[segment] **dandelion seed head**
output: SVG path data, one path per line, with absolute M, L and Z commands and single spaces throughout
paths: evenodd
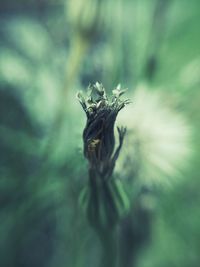
M 146 85 L 140 85 L 136 90 L 130 99 L 132 103 L 126 110 L 122 111 L 118 118 L 118 124 L 126 125 L 128 130 L 124 143 L 123 151 L 118 161 L 117 170 L 122 176 L 137 178 L 143 185 L 159 185 L 170 186 L 173 182 L 173 178 L 178 177 L 188 162 L 191 153 L 190 142 L 191 130 L 181 113 L 174 110 L 166 103 L 159 92 L 149 90 Z

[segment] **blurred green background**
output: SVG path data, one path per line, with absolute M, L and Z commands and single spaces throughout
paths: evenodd
M 87 163 L 82 154 L 82 133 L 85 122 L 85 117 L 75 97 L 77 91 L 97 81 L 102 82 L 106 88 L 111 89 L 119 83 L 128 88 L 130 93 L 134 91 L 138 84 L 145 81 L 154 90 L 160 90 L 169 96 L 174 105 L 186 118 L 192 129 L 192 150 L 194 151 L 189 168 L 184 173 L 184 179 L 170 190 L 158 192 L 151 231 L 151 241 L 144 247 L 139 252 L 134 266 L 141 267 L 196 267 L 200 266 L 200 196 L 199 192 L 200 186 L 199 172 L 200 156 L 200 0 L 73 0 L 17 0 L 2 0 L 0 4 L 0 237 L 0 266 L 5 267 L 92 267 L 99 266 L 101 255 L 101 248 L 98 240 L 89 225 L 79 205 L 78 201 L 81 190 L 87 182 Z

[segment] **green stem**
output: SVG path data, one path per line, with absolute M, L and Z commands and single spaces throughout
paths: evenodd
M 103 232 L 105 233 L 99 233 L 100 241 L 101 239 L 102 249 L 102 259 L 100 267 L 116 267 L 117 265 L 117 254 L 118 246 L 117 242 L 116 233 L 115 229 L 109 229 L 105 231 Z

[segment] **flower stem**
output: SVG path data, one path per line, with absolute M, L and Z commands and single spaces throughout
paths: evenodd
M 101 241 L 102 247 L 102 258 L 101 262 L 100 267 L 116 267 L 117 265 L 117 258 L 118 252 L 117 254 L 118 247 L 118 243 L 116 239 L 117 239 L 116 230 L 114 229 L 109 229 L 103 232 L 100 233 L 99 237 Z

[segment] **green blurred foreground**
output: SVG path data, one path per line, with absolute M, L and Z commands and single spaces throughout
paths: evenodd
M 200 196 L 199 192 L 200 132 L 200 4 L 199 0 L 134 0 L 96 0 L 22 1 L 2 0 L 0 6 L 0 177 L 0 267 L 95 267 L 101 265 L 103 252 L 102 245 L 82 208 L 80 194 L 88 182 L 88 164 L 83 155 L 82 133 L 85 126 L 86 119 L 75 96 L 79 90 L 85 90 L 90 83 L 102 82 L 109 94 L 119 83 L 128 88 L 127 95 L 132 101 L 117 122 L 119 126 L 127 126 L 124 147 L 116 164 L 116 179 L 122 183 L 130 201 L 130 210 L 121 220 L 113 237 L 118 248 L 112 256 L 118 259 L 118 267 L 189 267 L 198 267 L 200 260 Z M 107 251 L 113 250 L 112 245 L 107 242 Z

